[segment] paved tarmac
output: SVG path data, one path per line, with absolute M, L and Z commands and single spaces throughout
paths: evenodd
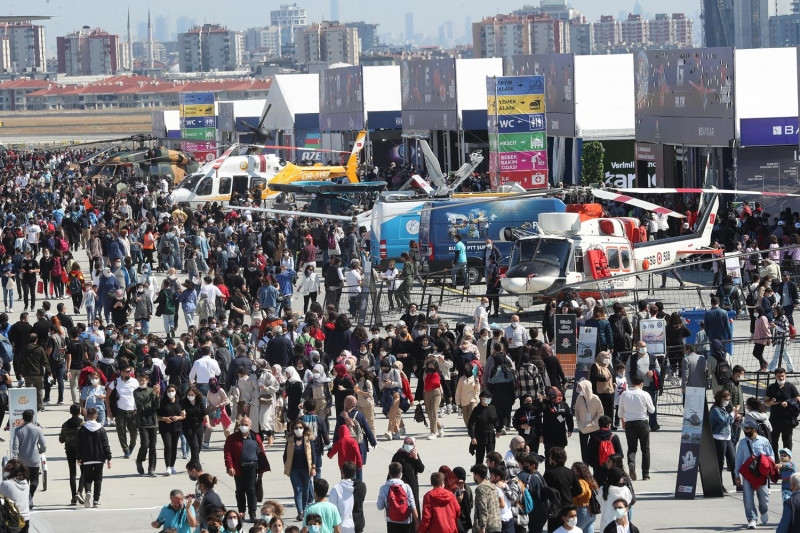
M 31 530 L 42 532 L 114 531 L 120 533 L 147 531 L 163 505 L 167 504 L 169 491 L 176 487 L 190 493 L 194 485 L 186 475 L 179 451 L 177 465 L 178 475 L 153 478 L 137 475 L 133 459 L 124 459 L 113 427 L 108 435 L 114 457 L 112 468 L 105 473 L 101 508 L 95 510 L 69 506 L 70 495 L 63 446 L 58 443 L 59 426 L 70 417 L 66 405 L 49 407 L 38 419 L 47 432 L 49 491 L 36 493 Z M 705 499 L 699 486 L 697 500 L 674 500 L 675 474 L 677 468 L 681 419 L 677 417 L 661 417 L 662 430 L 651 435 L 652 461 L 651 480 L 634 482 L 638 501 L 634 507 L 633 522 L 642 531 L 730 531 L 744 528 L 745 522 L 741 495 L 734 492 L 723 498 Z M 475 460 L 468 454 L 468 440 L 461 416 L 452 414 L 445 417 L 445 438 L 426 441 L 427 429 L 412 420 L 412 408 L 405 418 L 409 434 L 418 437 L 417 446 L 426 471 L 419 476 L 421 495 L 429 489 L 429 476 L 442 465 L 470 467 Z M 364 473 L 364 480 L 368 489 L 365 511 L 368 533 L 385 531 L 383 514 L 374 507 L 379 487 L 385 481 L 388 462 L 402 442 L 379 440 L 377 448 L 370 451 Z M 265 498 L 280 500 L 288 507 L 285 514 L 289 524 L 295 523 L 291 486 L 282 469 L 283 438 L 279 438 L 267 454 L 273 471 L 265 475 Z M 225 474 L 222 455 L 223 435 L 219 430 L 213 436 L 211 449 L 200 453 L 205 470 L 219 477 L 218 491 L 227 506 L 235 508 L 234 480 Z M 780 514 L 780 493 L 772 490 L 770 526 L 758 526 L 763 530 L 774 530 Z M 322 475 L 333 485 L 340 480 L 336 461 L 324 458 Z M 568 446 L 569 463 L 579 459 L 578 439 L 573 435 Z M 505 454 L 511 438 L 511 434 L 497 440 L 497 450 Z M 377 415 L 378 434 L 385 432 L 387 421 L 383 416 Z M 19 301 L 14 307 L 12 322 L 17 319 L 23 305 Z M 746 321 L 737 321 L 737 333 L 746 334 Z M 163 332 L 163 327 L 157 318 L 150 325 L 157 332 Z M 0 454 L 7 454 L 8 442 L 0 443 Z M 83 251 L 76 254 L 82 265 L 87 265 Z M 162 446 L 159 439 L 158 456 L 162 457 Z M 163 461 L 159 460 L 158 471 L 163 472 Z M 732 490 L 729 479 L 725 472 L 726 485 Z M 181 318 L 179 333 L 185 327 Z M 620 434 L 625 449 L 624 435 Z

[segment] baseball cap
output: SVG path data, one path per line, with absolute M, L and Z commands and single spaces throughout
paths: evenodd
M 402 320 L 400 320 L 395 324 L 396 328 L 401 328 L 406 327 L 406 323 Z
M 758 429 L 758 425 L 755 420 L 749 418 L 745 420 L 743 424 L 743 428 L 747 428 Z

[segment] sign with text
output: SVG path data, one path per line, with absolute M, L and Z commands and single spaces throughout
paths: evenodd
M 665 331 L 666 323 L 664 319 L 646 319 L 640 321 L 640 338 L 647 346 L 648 353 L 657 356 L 666 354 L 666 344 Z
M 706 390 L 701 387 L 686 387 L 684 402 L 684 420 L 682 426 L 678 467 L 676 479 L 675 498 L 682 499 L 694 499 L 696 492 L 697 480 L 700 458 L 700 448 L 706 402 Z
M 572 400 L 571 404 L 573 408 L 578 395 L 578 383 L 583 380 L 588 378 L 592 364 L 593 364 L 596 352 L 598 327 L 579 327 L 579 331 L 577 345 L 577 353 Z
M 490 178 L 494 189 L 505 183 L 514 182 L 527 189 L 546 188 L 548 181 L 547 141 L 545 131 L 546 127 L 544 83 L 544 76 L 508 76 L 504 77 L 487 77 L 487 106 L 490 152 Z
M 212 160 L 216 157 L 217 122 L 215 111 L 215 92 L 200 92 L 196 93 L 180 93 L 181 137 L 189 142 L 183 141 L 181 150 L 193 154 L 196 160 L 200 162 Z M 191 141 L 206 141 L 201 143 Z
M 36 423 L 38 411 L 37 404 L 37 389 L 30 387 L 24 388 L 8 388 L 9 406 L 9 426 L 10 430 L 9 439 L 9 443 L 13 443 L 15 436 L 15 430 L 23 424 L 22 416 L 24 411 L 29 409 L 33 411 L 34 417 L 33 422 Z M 9 445 L 9 456 L 11 456 L 12 445 Z
M 577 317 L 573 314 L 555 314 L 556 326 L 555 330 L 556 338 L 556 342 L 554 348 L 554 352 L 559 361 L 563 365 L 569 365 L 574 366 L 577 362 L 577 337 L 576 333 L 577 321 Z

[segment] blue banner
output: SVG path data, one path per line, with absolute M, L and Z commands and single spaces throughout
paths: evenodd
M 498 96 L 544 94 L 544 76 L 525 75 L 527 76 L 497 77 L 496 87 L 493 86 L 492 78 L 487 78 L 487 95 L 491 96 L 495 95 Z
M 740 140 L 742 146 L 782 146 L 786 145 L 795 146 L 798 144 L 798 117 L 778 117 L 774 118 L 766 118 L 740 119 Z
M 488 117 L 489 129 L 494 130 L 500 133 L 517 133 L 540 132 L 545 131 L 546 127 L 545 114 L 527 114 L 525 115 L 491 115 Z
M 200 92 L 196 93 L 181 93 L 181 105 L 200 105 L 215 104 L 215 96 L 213 92 Z
M 183 119 L 184 127 L 188 129 L 197 128 L 217 128 L 217 117 L 186 117 Z

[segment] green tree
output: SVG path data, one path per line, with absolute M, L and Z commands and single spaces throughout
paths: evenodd
M 581 161 L 582 165 L 582 185 L 602 184 L 604 180 L 604 156 L 605 150 L 601 142 L 596 141 L 584 142 L 583 144 Z

